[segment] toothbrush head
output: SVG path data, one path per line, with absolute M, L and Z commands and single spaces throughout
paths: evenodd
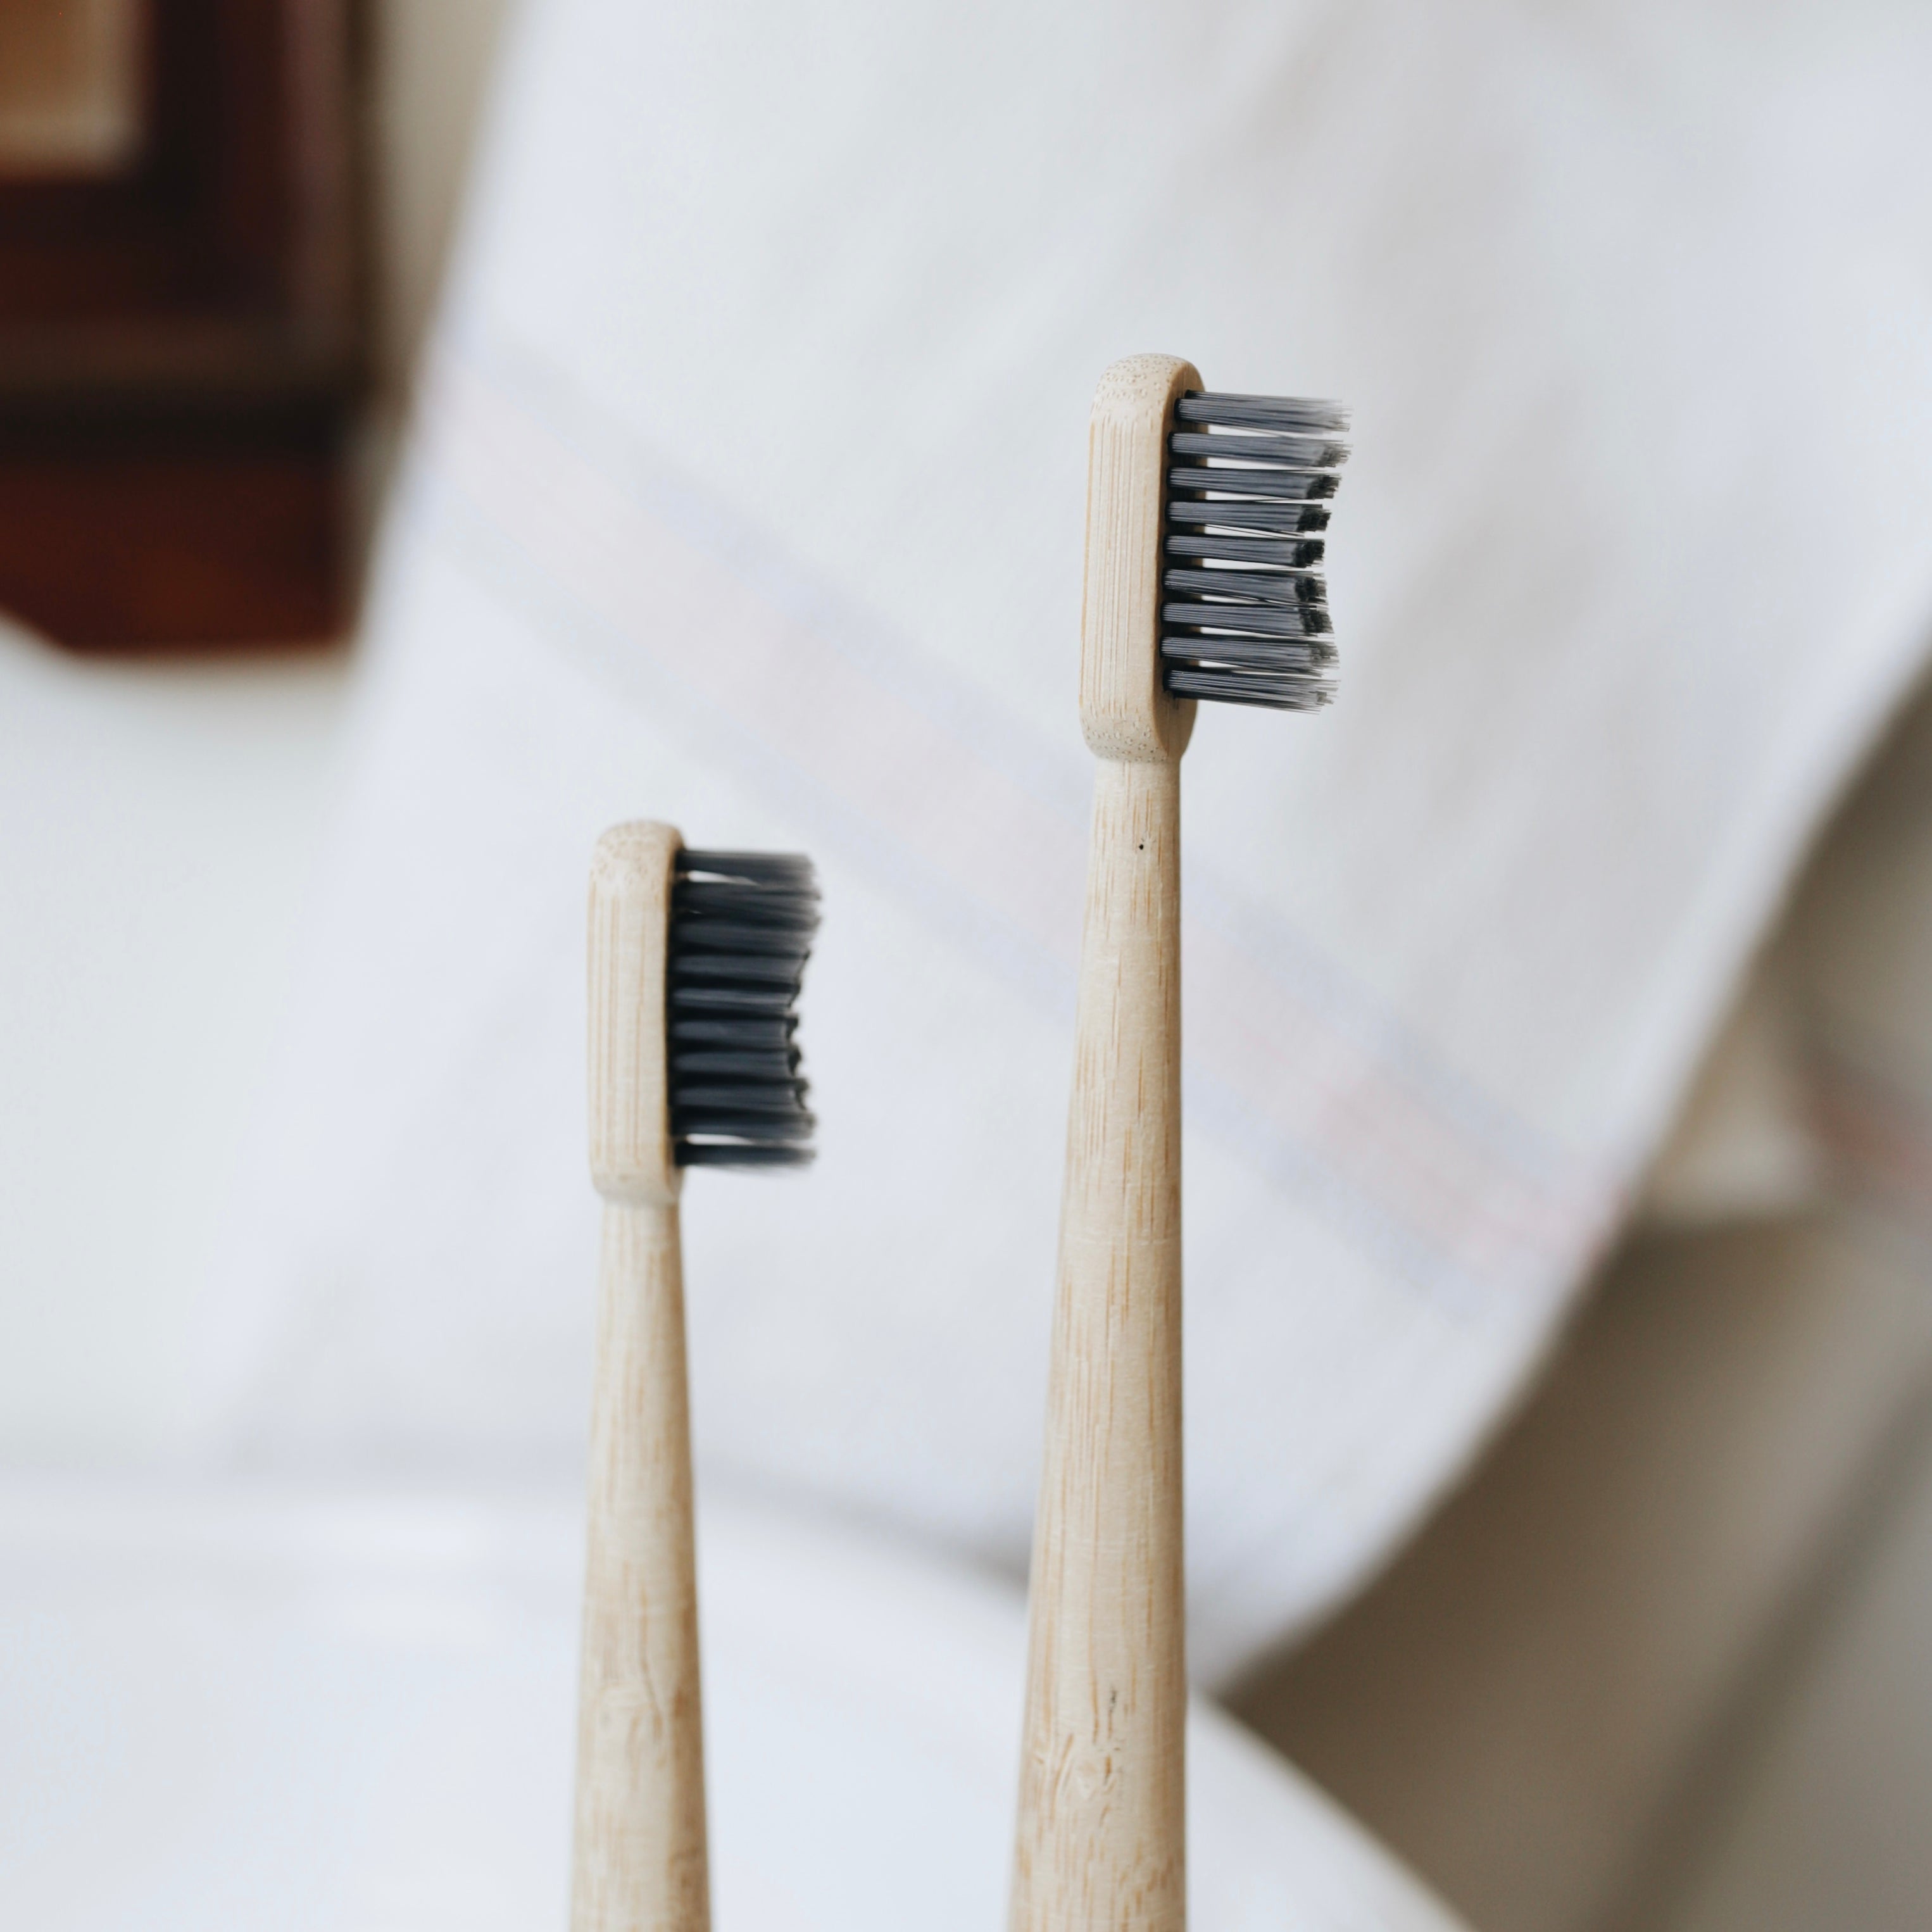
M 1174 695 L 1300 711 L 1319 707 L 1331 698 L 1336 655 L 1322 572 L 1330 506 L 1346 455 L 1347 411 L 1334 402 L 1196 392 L 1178 396 L 1168 436 L 1160 648 L 1164 688 Z
M 611 827 L 598 842 L 592 866 L 590 900 L 590 1132 L 592 1176 L 599 1192 L 611 1200 L 670 1204 L 679 1198 L 684 1168 L 692 1166 L 790 1166 L 809 1161 L 813 1126 L 796 1040 L 796 1000 L 819 911 L 812 866 L 803 857 L 687 849 L 674 826 L 639 820 Z
M 1335 656 L 1322 570 L 1330 506 L 1345 459 L 1346 410 L 1329 402 L 1210 393 L 1194 366 L 1177 357 L 1142 354 L 1115 362 L 1101 376 L 1090 421 L 1080 698 L 1082 734 L 1096 756 L 1126 762 L 1171 762 L 1185 752 L 1201 698 L 1288 710 L 1312 710 L 1329 700 Z
M 797 995 L 820 912 L 813 867 L 804 856 L 680 849 L 671 894 L 666 994 L 669 1048 L 669 1106 L 674 1158 L 678 1166 L 786 1166 L 809 1162 L 814 1126 L 796 1039 Z

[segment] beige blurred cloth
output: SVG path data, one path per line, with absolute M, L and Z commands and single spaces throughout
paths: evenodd
M 1365 1595 L 1296 1653 L 1240 1687 L 1234 1706 L 1487 1932 L 1677 1932 L 1678 1915 L 1742 1808 L 1761 1734 L 1830 1632 L 1871 1524 L 1871 1502 L 1932 1385 L 1932 1310 L 1918 1256 L 1842 1209 L 1642 1240 L 1621 1261 L 1527 1409 L 1467 1489 L 1451 1498 Z M 1856 1894 L 1855 1867 L 1876 1883 L 1918 1862 L 1912 1843 L 1818 1835 L 1807 1846 L 1810 1898 Z M 1924 1816 L 1932 1784 L 1902 1767 L 1876 1816 Z M 1777 1919 L 1781 1932 L 1907 1922 L 1799 1910 Z M 1844 1755 L 1813 1774 L 1818 1810 L 1844 1815 Z M 1931 1664 L 1896 1680 L 1902 1708 L 1927 1710 Z
M 209 1453 L 284 1463 L 560 1468 L 578 1453 L 593 1220 L 580 1168 L 580 890 L 590 840 L 612 818 L 669 817 L 695 839 L 808 849 L 827 887 L 803 1040 L 825 1126 L 819 1169 L 794 1185 L 700 1177 L 688 1211 L 700 1451 L 711 1468 L 1017 1566 L 1025 1548 L 1042 1388 L 1087 781 L 1072 705 L 1085 401 L 1100 368 L 1133 349 L 1186 352 L 1218 387 L 1340 394 L 1358 410 L 1332 554 L 1344 695 L 1318 719 L 1205 715 L 1186 766 L 1190 1567 L 1198 1664 L 1225 1673 L 1350 1588 L 1460 1468 L 1521 1390 L 1634 1191 L 1816 820 L 1914 674 L 1932 601 L 1932 138 L 1922 106 L 1932 27 L 1882 7 L 1777 18 L 1748 8 L 1432 10 L 1366 4 L 705 12 L 542 0 L 520 31 L 375 604 L 358 776 L 313 928 L 312 963 L 208 1324 Z
M 1703 1075 L 1646 1196 L 1650 1229 L 1613 1268 L 1553 1371 L 1484 1466 L 1368 1593 L 1312 1643 L 1244 1684 L 1236 1705 L 1490 1932 L 1804 1932 L 1825 1927 L 1917 1925 L 1924 1892 L 1923 1834 L 1910 1826 L 1932 1807 L 1932 1768 L 1921 1745 L 1932 1706 L 1932 1573 L 1924 1566 L 1925 1508 L 1906 1501 L 1932 1470 L 1932 703 L 1922 694 L 1838 816 Z

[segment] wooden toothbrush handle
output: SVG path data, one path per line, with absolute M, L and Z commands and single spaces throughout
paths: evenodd
M 710 1921 L 694 1552 L 692 1476 L 679 1216 L 676 1204 L 606 1199 L 604 1208 L 589 1488 L 588 1558 L 583 1631 L 572 1915 L 572 1932 L 707 1932 Z
M 1181 1415 L 1178 761 L 1102 761 L 1098 768 L 1078 999 L 1076 1052 L 1065 1172 L 1046 1438 L 1030 1585 L 1030 1640 L 1011 1932 L 1180 1932 L 1185 1923 L 1185 1680 Z

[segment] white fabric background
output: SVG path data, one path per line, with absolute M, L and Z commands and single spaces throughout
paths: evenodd
M 1072 706 L 1084 406 L 1106 361 L 1145 347 L 1189 354 L 1218 387 L 1341 394 L 1358 416 L 1332 548 L 1343 698 L 1312 722 L 1205 712 L 1186 766 L 1190 1564 L 1199 1663 L 1225 1671 L 1346 1588 L 1466 1458 L 1525 1377 L 1616 1220 L 1808 831 L 1917 664 L 1932 592 L 1932 182 L 1922 106 L 1930 29 L 1891 10 L 1290 6 L 701 10 L 539 0 L 523 22 L 382 573 L 352 792 L 312 928 L 311 968 L 207 1324 L 207 1444 L 230 1460 L 465 1468 L 568 1467 L 583 1426 L 593 1211 L 581 1169 L 580 896 L 590 841 L 613 818 L 665 816 L 697 840 L 809 850 L 827 888 L 803 1035 L 825 1140 L 818 1169 L 794 1184 L 700 1176 L 686 1214 L 700 1451 L 710 1467 L 1017 1564 L 1024 1549 L 1041 1399 L 1086 779 Z
M 340 1486 L 32 1484 L 13 1478 L 0 1493 L 0 1842 L 10 1923 L 74 1932 L 197 1932 L 208 1926 L 313 1932 L 520 1932 L 565 1922 L 583 1519 L 574 1505 L 495 1489 L 402 1495 Z M 943 1932 L 998 1923 L 1005 1888 L 1017 1774 L 1024 1616 L 1016 1592 L 944 1564 L 731 1507 L 706 1510 L 700 1538 L 712 1880 L 719 1922 L 794 1932 L 857 1932 L 917 1923 Z M 1311 1785 L 1222 1714 L 1198 1704 L 1189 1719 L 1191 1908 L 1214 1932 L 1456 1932 L 1458 1922 Z

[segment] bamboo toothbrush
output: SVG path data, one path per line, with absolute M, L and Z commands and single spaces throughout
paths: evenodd
M 812 868 L 803 858 L 686 850 L 672 826 L 642 821 L 614 827 L 596 847 L 590 892 L 590 1131 L 592 1175 L 604 1204 L 589 1490 L 589 1541 L 582 1648 L 572 1918 L 572 1932 L 706 1932 L 710 1918 L 679 1202 L 688 1166 L 794 1166 L 812 1158 L 793 1009 L 818 910 Z
M 1182 1508 L 1179 767 L 1200 698 L 1300 710 L 1326 702 L 1334 656 L 1320 567 L 1346 418 L 1330 404 L 1203 394 L 1198 372 L 1183 360 L 1147 355 L 1118 362 L 1102 377 L 1090 418 L 1080 700 L 1083 734 L 1098 761 L 1082 953 L 1044 1461 L 1031 1568 L 1030 1646 L 1011 1932 L 1180 1932 L 1185 1922 L 1185 1672 Z

